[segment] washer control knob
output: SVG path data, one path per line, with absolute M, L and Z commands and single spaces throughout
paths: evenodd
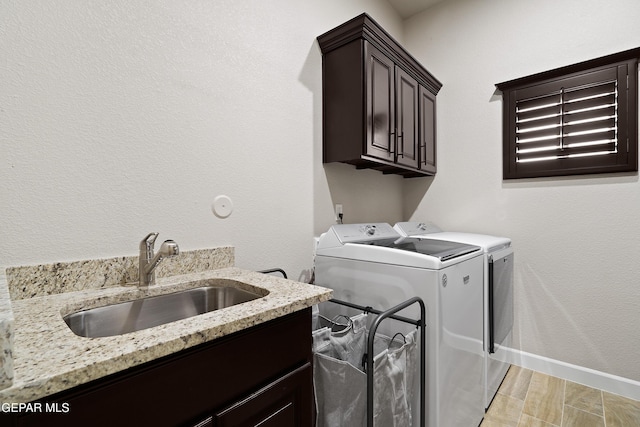
M 365 235 L 372 236 L 375 234 L 376 230 L 376 226 L 374 225 L 366 225 L 364 228 Z

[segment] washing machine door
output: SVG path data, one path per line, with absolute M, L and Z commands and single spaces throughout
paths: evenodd
M 426 239 L 410 239 L 409 241 L 403 241 L 395 243 L 393 247 L 406 251 L 430 256 L 444 262 L 469 254 L 480 251 L 481 247 L 469 244 L 444 240 Z

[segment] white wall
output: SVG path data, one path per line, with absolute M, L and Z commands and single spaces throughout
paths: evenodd
M 238 266 L 248 268 L 284 267 L 293 278 L 307 280 L 311 269 L 312 238 L 333 224 L 333 203 L 343 203 L 346 222 L 430 219 L 445 228 L 511 236 L 517 249 L 517 342 L 522 350 L 640 381 L 640 314 L 638 243 L 640 192 L 637 174 L 507 182 L 501 180 L 500 97 L 494 94 L 495 83 L 638 46 L 640 5 L 636 0 L 518 0 L 446 0 L 403 24 L 385 0 L 268 1 L 255 0 L 202 2 L 168 0 L 151 2 L 112 1 L 104 3 L 78 1 L 28 2 L 0 0 L 0 267 L 136 254 L 139 240 L 149 231 L 161 231 L 161 239 L 174 238 L 184 250 L 234 244 Z M 365 10 L 406 46 L 444 85 L 438 97 L 438 176 L 408 180 L 342 165 L 321 165 L 321 58 L 315 37 Z M 211 213 L 210 205 L 218 194 L 231 196 L 236 209 L 228 219 L 219 219 Z M 611 31 L 596 31 L 601 22 Z
M 0 267 L 137 254 L 138 243 L 149 231 L 160 231 L 160 239 L 174 238 L 184 250 L 229 245 L 236 246 L 236 265 L 251 269 L 282 266 L 293 279 L 308 280 L 312 263 L 312 237 L 334 223 L 333 203 L 342 203 L 349 220 L 374 220 L 381 211 L 390 222 L 402 218 L 400 180 L 333 166 L 325 170 L 321 163 L 321 56 L 315 37 L 366 10 L 395 36 L 402 36 L 401 20 L 385 0 L 328 1 L 271 0 L 161 1 L 145 2 L 129 1 L 87 2 L 78 0 L 27 2 L 0 0 L 0 228 Z M 210 209 L 215 196 L 223 194 L 230 196 L 236 209 L 226 220 L 215 217 Z M 351 202 L 368 184 L 385 194 L 389 202 L 380 209 L 378 199 L 362 197 Z
M 448 0 L 405 22 L 405 46 L 444 84 L 438 98 L 438 174 L 431 182 L 407 182 L 405 188 L 405 215 L 416 220 L 430 219 L 444 228 L 512 237 L 516 250 L 516 340 L 518 348 L 524 351 L 635 380 L 640 380 L 640 226 L 640 185 L 637 174 L 503 181 L 501 169 L 501 97 L 496 93 L 494 84 L 640 46 L 640 3 L 635 0 L 517 0 Z

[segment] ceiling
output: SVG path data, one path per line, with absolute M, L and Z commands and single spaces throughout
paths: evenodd
M 445 0 L 387 0 L 400 15 L 404 19 L 421 12 L 431 6 Z

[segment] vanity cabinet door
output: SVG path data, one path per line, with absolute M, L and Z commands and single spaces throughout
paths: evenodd
M 306 426 L 311 427 L 313 423 L 311 406 L 313 399 L 311 394 L 312 384 L 312 374 L 311 365 L 308 363 L 275 381 L 244 399 L 217 413 L 214 417 L 214 426 L 219 427 L 302 427 Z

